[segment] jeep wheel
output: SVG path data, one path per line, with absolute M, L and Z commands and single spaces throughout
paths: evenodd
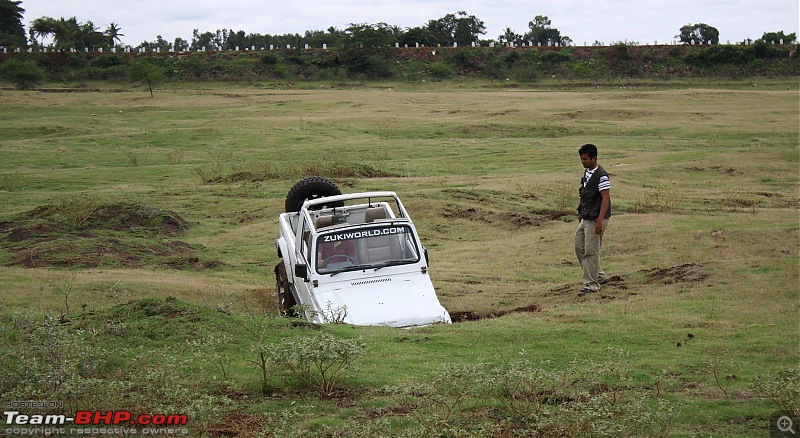
M 298 212 L 305 201 L 331 196 L 340 195 L 341 192 L 336 184 L 332 181 L 324 177 L 318 176 L 314 176 L 304 178 L 294 184 L 288 193 L 285 202 L 285 212 Z M 322 207 L 340 207 L 344 205 L 342 201 L 334 203 L 326 204 Z
M 281 315 L 291 316 L 294 311 L 292 308 L 297 304 L 290 287 L 284 261 L 281 261 L 275 268 L 276 282 L 279 310 Z

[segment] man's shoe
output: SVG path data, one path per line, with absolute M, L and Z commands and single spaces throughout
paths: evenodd
M 593 291 L 587 288 L 583 288 L 578 294 L 578 296 L 584 296 L 589 293 L 592 293 Z

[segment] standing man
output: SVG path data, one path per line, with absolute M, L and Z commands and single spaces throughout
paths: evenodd
M 578 294 L 579 296 L 600 291 L 600 283 L 605 282 L 605 274 L 600 266 L 601 248 L 604 231 L 607 227 L 611 215 L 610 184 L 608 174 L 603 167 L 598 165 L 597 154 L 597 147 L 592 144 L 585 144 L 579 150 L 580 159 L 585 171 L 579 190 L 580 196 L 580 204 L 578 208 L 579 224 L 575 237 L 575 250 L 577 258 L 583 269 L 583 288 Z

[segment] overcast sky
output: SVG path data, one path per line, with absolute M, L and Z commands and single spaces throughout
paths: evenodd
M 202 32 L 220 29 L 275 35 L 290 33 L 302 34 L 307 30 L 326 30 L 331 27 L 343 30 L 351 23 L 385 23 L 403 28 L 423 26 L 429 21 L 463 10 L 484 21 L 487 33 L 480 39 L 497 39 L 507 27 L 519 34 L 528 32 L 528 23 L 538 15 L 547 16 L 562 35 L 570 37 L 575 45 L 591 44 L 597 41 L 607 44 L 623 41 L 644 44 L 671 43 L 683 25 L 704 23 L 719 29 L 721 42 L 738 42 L 747 38 L 758 39 L 766 32 L 798 33 L 800 18 L 798 0 L 678 0 L 662 1 L 604 0 L 558 0 L 542 1 L 520 0 L 481 1 L 421 0 L 339 0 L 334 2 L 283 0 L 233 0 L 227 1 L 189 0 L 22 0 L 21 7 L 25 10 L 23 21 L 27 33 L 31 21 L 39 17 L 66 18 L 74 16 L 80 23 L 93 22 L 96 27 L 104 31 L 112 21 L 120 27 L 124 44 L 135 46 L 144 41 L 154 42 L 158 34 L 171 43 L 177 36 L 191 42 L 193 28 Z

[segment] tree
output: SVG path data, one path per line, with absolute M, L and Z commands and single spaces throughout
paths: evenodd
M 345 31 L 345 37 L 342 41 L 341 59 L 350 73 L 359 74 L 365 74 L 370 77 L 390 77 L 392 73 L 388 63 L 389 52 L 394 42 L 393 28 L 384 23 L 372 24 L 351 24 Z
M 84 47 L 92 50 L 109 45 L 104 34 L 94 25 L 92 21 L 88 21 L 84 24 L 79 24 L 77 35 L 73 39 L 76 48 Z
M 208 31 L 201 33 L 197 29 L 193 29 L 193 35 L 191 45 L 192 50 L 212 50 L 216 47 L 212 46 L 213 42 L 214 34 Z
M 484 22 L 473 15 L 468 15 L 466 11 L 460 11 L 455 14 L 448 14 L 441 18 L 436 20 L 430 20 L 426 27 L 431 32 L 438 43 L 448 46 L 452 46 L 455 42 L 460 46 L 468 46 L 479 41 L 479 35 L 486 34 Z
M 173 46 L 174 50 L 180 52 L 186 51 L 189 47 L 189 43 L 184 39 L 180 37 L 176 37 L 174 41 Z
M 334 27 L 330 27 L 325 31 L 306 31 L 303 40 L 312 47 L 321 48 L 324 43 L 329 47 L 340 47 L 343 39 L 347 37 L 345 32 Z
M 108 26 L 103 35 L 108 39 L 108 43 L 112 46 L 114 46 L 116 42 L 121 42 L 121 38 L 124 34 L 120 33 L 121 29 L 115 22 L 111 22 Z
M 719 44 L 719 32 L 716 28 L 703 23 L 699 23 L 697 24 L 689 24 L 685 25 L 680 28 L 680 34 L 675 36 L 677 38 L 684 44 L 689 44 L 693 42 L 699 44 Z
M 45 73 L 43 69 L 38 66 L 32 61 L 22 61 L 12 58 L 0 64 L 0 76 L 12 82 L 20 89 L 25 90 L 33 87 L 44 81 L 45 77 Z
M 410 28 L 400 34 L 398 42 L 401 46 L 416 47 L 417 43 L 423 46 L 436 46 L 436 39 L 432 32 L 426 28 L 422 27 L 413 27 L 415 28 Z
M 523 41 L 523 37 L 515 32 L 510 28 L 506 28 L 503 34 L 498 37 L 498 41 L 502 44 L 508 44 L 512 43 L 516 45 L 520 45 Z
M 164 80 L 164 74 L 158 67 L 150 63 L 146 60 L 140 60 L 131 64 L 128 73 L 129 82 L 139 82 L 147 85 L 150 92 L 150 96 L 153 97 L 153 87 Z
M 764 33 L 760 40 L 766 43 L 770 44 L 783 42 L 783 44 L 794 44 L 797 40 L 797 33 L 786 34 L 782 31 L 777 32 L 772 32 Z
M 164 39 L 161 35 L 157 35 L 156 40 L 152 42 L 144 41 L 138 45 L 139 48 L 151 51 L 156 51 L 167 52 L 171 50 L 172 44 L 168 41 Z
M 48 17 L 41 17 L 32 21 L 29 30 L 32 39 L 41 38 L 41 45 L 44 46 L 44 39 L 55 34 L 56 28 L 55 19 Z
M 541 44 L 542 46 L 553 45 L 557 44 L 563 47 L 572 41 L 568 36 L 562 36 L 558 29 L 551 27 L 551 21 L 547 16 L 537 15 L 534 19 L 528 23 L 529 31 L 523 37 L 523 41 L 529 41 L 534 45 Z
M 44 38 L 53 36 L 53 45 L 58 48 L 63 49 L 81 49 L 85 48 L 94 49 L 106 46 L 106 38 L 90 20 L 85 24 L 77 21 L 76 17 L 70 17 L 68 20 L 62 17 L 58 20 L 48 17 L 41 17 L 36 19 L 31 23 L 30 32 L 32 39 L 38 37 L 42 39 L 41 45 L 44 45 Z
M 224 48 L 227 50 L 233 50 L 238 47 L 241 51 L 247 47 L 247 37 L 244 31 L 242 30 L 235 32 L 231 30 L 227 35 Z
M 25 10 L 19 6 L 22 1 L 4 0 L 0 0 L 0 46 L 23 46 L 27 45 L 27 41 L 22 23 L 22 18 Z
M 68 19 L 61 18 L 57 20 L 52 19 L 52 34 L 55 47 L 63 49 L 75 48 L 77 49 L 81 46 L 74 41 L 78 38 L 81 31 L 81 27 L 75 16 Z

